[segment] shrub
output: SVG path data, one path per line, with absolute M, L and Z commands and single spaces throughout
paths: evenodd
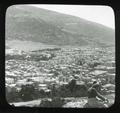
M 6 92 L 6 98 L 9 104 L 9 102 L 16 102 L 20 101 L 20 100 L 19 96 L 17 92 Z
M 51 107 L 52 105 L 50 100 L 46 99 L 42 100 L 41 101 L 41 102 L 39 106 L 40 107 Z

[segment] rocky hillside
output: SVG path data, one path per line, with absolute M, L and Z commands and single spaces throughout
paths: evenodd
M 49 45 L 74 45 L 83 46 L 96 44 L 95 45 L 103 46 L 110 45 L 114 45 L 114 42 L 115 38 L 114 33 L 115 33 L 113 29 L 106 27 L 102 25 L 85 20 L 81 18 L 56 12 L 44 9 L 39 8 L 32 6 L 24 6 L 21 5 L 17 6 L 12 6 L 7 9 L 6 16 L 6 39 L 10 41 L 13 40 L 27 41 L 38 42 Z M 16 43 L 12 43 L 13 46 Z

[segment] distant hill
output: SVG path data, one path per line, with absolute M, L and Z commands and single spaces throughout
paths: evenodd
M 103 25 L 88 21 L 81 18 L 52 11 L 35 7 L 33 6 L 25 6 L 19 5 L 21 6 L 15 6 L 8 8 L 6 15 L 6 40 L 9 41 L 18 40 L 23 41 L 40 42 L 40 44 L 42 43 L 46 45 L 60 45 L 58 46 L 70 45 L 74 46 L 75 45 L 79 46 L 94 45 L 103 46 L 110 45 L 108 46 L 115 45 L 115 32 L 114 30 Z

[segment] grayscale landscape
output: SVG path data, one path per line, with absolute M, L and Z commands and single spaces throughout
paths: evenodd
M 101 94 L 109 100 L 108 106 L 114 105 L 115 97 L 115 30 L 100 24 L 86 20 L 76 16 L 73 16 L 45 9 L 39 8 L 33 6 L 19 5 L 9 7 L 6 13 L 6 38 L 5 47 L 6 45 L 5 53 L 6 51 L 5 57 L 6 59 L 5 64 L 6 98 L 7 102 L 11 105 L 18 106 L 41 107 L 47 107 L 82 108 L 86 104 L 87 100 L 87 91 L 91 86 L 93 81 L 99 81 L 101 85 Z M 76 79 L 75 89 L 72 89 L 72 85 L 71 80 Z

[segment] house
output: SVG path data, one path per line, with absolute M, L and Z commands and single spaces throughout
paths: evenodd
M 115 92 L 115 85 L 113 84 L 106 84 L 102 87 L 105 88 L 108 90 L 114 90 Z
M 45 77 L 44 82 L 47 83 L 55 82 L 57 80 L 54 78 L 46 78 Z
M 115 67 L 108 67 L 106 68 L 109 73 L 115 73 Z
M 106 70 L 106 68 L 107 66 L 102 65 L 98 65 L 98 66 L 94 68 L 97 70 Z
M 43 83 L 43 82 L 45 78 L 43 77 L 31 77 L 30 80 L 34 82 L 36 82 Z
M 39 84 L 38 87 L 39 90 L 43 89 L 41 90 L 46 90 L 47 88 L 47 84 Z
M 106 79 L 107 84 L 108 83 L 112 83 L 115 84 L 115 73 L 111 74 L 112 73 L 107 73 L 105 77 Z
M 106 65 L 111 67 L 115 67 L 115 60 L 110 61 L 106 62 Z
M 10 93 L 11 92 L 15 92 L 16 90 L 16 86 L 15 88 L 16 84 L 8 84 L 10 85 L 6 85 L 6 92 Z
M 95 70 L 89 73 L 95 76 L 98 76 L 104 74 L 108 73 L 106 72 L 108 71 L 99 70 Z
M 5 80 L 5 82 L 9 84 L 13 84 L 14 82 L 14 80 L 15 79 L 11 78 L 6 77 Z
M 26 80 L 28 79 L 22 79 L 24 80 L 19 80 L 16 82 L 16 86 L 19 86 L 26 85 Z

